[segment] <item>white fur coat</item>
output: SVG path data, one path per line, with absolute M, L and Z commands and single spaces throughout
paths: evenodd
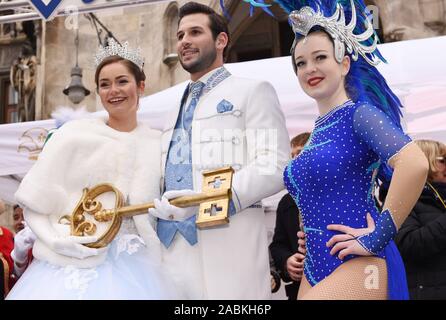
M 139 124 L 137 128 L 129 133 L 116 131 L 105 124 L 104 119 L 86 119 L 72 121 L 67 123 L 54 133 L 45 146 L 38 160 L 25 177 L 15 195 L 18 203 L 40 214 L 48 215 L 54 229 L 48 232 L 64 233 L 68 232 L 67 228 L 62 228 L 58 221 L 61 216 L 71 213 L 81 197 L 83 188 L 92 187 L 100 183 L 111 183 L 121 191 L 129 204 L 140 204 L 160 197 L 160 180 L 161 176 L 160 155 L 160 132 L 150 129 L 147 125 Z M 102 262 L 106 256 L 92 257 L 80 260 L 59 255 L 51 250 L 38 239 L 35 244 L 33 252 L 37 258 L 58 265 L 74 264 L 83 267 L 92 267 Z M 155 222 L 146 214 L 133 217 L 139 233 L 150 250 L 159 255 L 159 240 L 153 228 Z M 105 203 L 109 203 L 109 199 L 104 199 Z

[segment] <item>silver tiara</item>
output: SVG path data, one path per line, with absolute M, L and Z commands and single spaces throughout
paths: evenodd
M 108 38 L 108 46 L 105 47 L 101 46 L 98 51 L 95 55 L 95 68 L 106 58 L 112 56 L 118 56 L 128 60 L 132 62 L 138 66 L 142 70 L 144 63 L 144 59 L 139 52 L 141 51 L 139 47 L 136 49 L 132 49 L 128 47 L 128 42 L 125 42 L 122 46 L 116 42 L 114 38 Z
M 319 7 L 316 13 L 312 8 L 307 6 L 302 8 L 298 11 L 292 11 L 289 16 L 292 26 L 293 31 L 306 37 L 311 29 L 315 26 L 319 26 L 328 32 L 335 42 L 335 55 L 336 59 L 340 64 L 345 54 L 345 46 L 351 55 L 353 60 L 357 62 L 359 53 L 370 65 L 377 66 L 381 60 L 375 58 L 373 54 L 377 47 L 377 37 L 375 37 L 372 45 L 368 46 L 361 43 L 367 40 L 374 35 L 373 25 L 367 20 L 367 29 L 364 33 L 357 35 L 353 33 L 357 22 L 356 9 L 353 0 L 351 0 L 352 16 L 350 23 L 346 25 L 344 9 L 339 3 L 334 14 L 332 17 L 325 17 Z M 370 58 L 367 54 L 371 54 Z

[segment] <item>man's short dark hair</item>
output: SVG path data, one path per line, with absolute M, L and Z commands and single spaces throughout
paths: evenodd
M 208 16 L 210 22 L 209 26 L 211 30 L 213 35 L 213 39 L 216 40 L 217 36 L 222 32 L 226 33 L 228 37 L 228 42 L 223 52 L 223 57 L 226 61 L 229 46 L 230 42 L 230 36 L 227 22 L 225 18 L 221 15 L 217 14 L 213 9 L 208 6 L 195 2 L 189 2 L 179 8 L 179 17 L 178 26 L 183 17 L 193 14 L 201 13 Z

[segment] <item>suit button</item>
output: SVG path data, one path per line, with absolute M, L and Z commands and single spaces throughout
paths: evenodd
M 419 287 L 419 289 L 423 290 L 421 289 L 425 288 L 421 285 Z
M 181 176 L 176 179 L 177 182 L 181 182 L 183 179 L 183 177 Z
M 240 110 L 235 110 L 234 112 L 233 110 L 233 114 L 232 112 L 233 116 L 234 116 L 238 118 L 239 117 L 243 114 L 242 113 Z

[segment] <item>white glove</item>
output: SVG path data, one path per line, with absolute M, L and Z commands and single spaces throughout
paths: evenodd
M 15 262 L 19 264 L 23 264 L 27 262 L 28 258 L 28 252 L 32 247 L 36 239 L 36 236 L 28 226 L 24 226 L 26 227 L 20 231 L 15 235 L 14 240 L 14 248 L 12 252 L 11 251 L 11 256 Z
M 186 190 L 173 190 L 165 192 L 160 200 L 156 199 L 154 201 L 155 208 L 152 208 L 147 211 L 153 216 L 164 220 L 183 221 L 198 213 L 199 208 L 198 206 L 182 208 L 177 207 L 170 204 L 168 200 L 183 196 L 189 196 L 199 194 L 199 193 L 192 190 L 184 189 Z
M 87 247 L 81 244 L 96 242 L 98 239 L 98 237 L 90 236 L 85 236 L 81 237 L 77 236 L 68 236 L 66 237 L 61 237 L 53 238 L 51 245 L 52 249 L 57 253 L 67 256 L 72 257 L 79 259 L 83 259 L 92 256 L 96 256 L 101 254 L 107 251 L 108 247 L 96 249 Z
M 80 259 L 83 259 L 90 256 L 96 256 L 101 254 L 107 250 L 107 248 L 95 249 L 86 247 L 81 244 L 86 243 L 96 242 L 99 237 L 91 236 L 80 237 L 74 236 L 61 236 L 53 227 L 49 220 L 49 217 L 33 211 L 25 206 L 24 212 L 24 216 L 27 223 L 32 230 L 36 235 L 38 239 L 55 252 L 59 254 Z

